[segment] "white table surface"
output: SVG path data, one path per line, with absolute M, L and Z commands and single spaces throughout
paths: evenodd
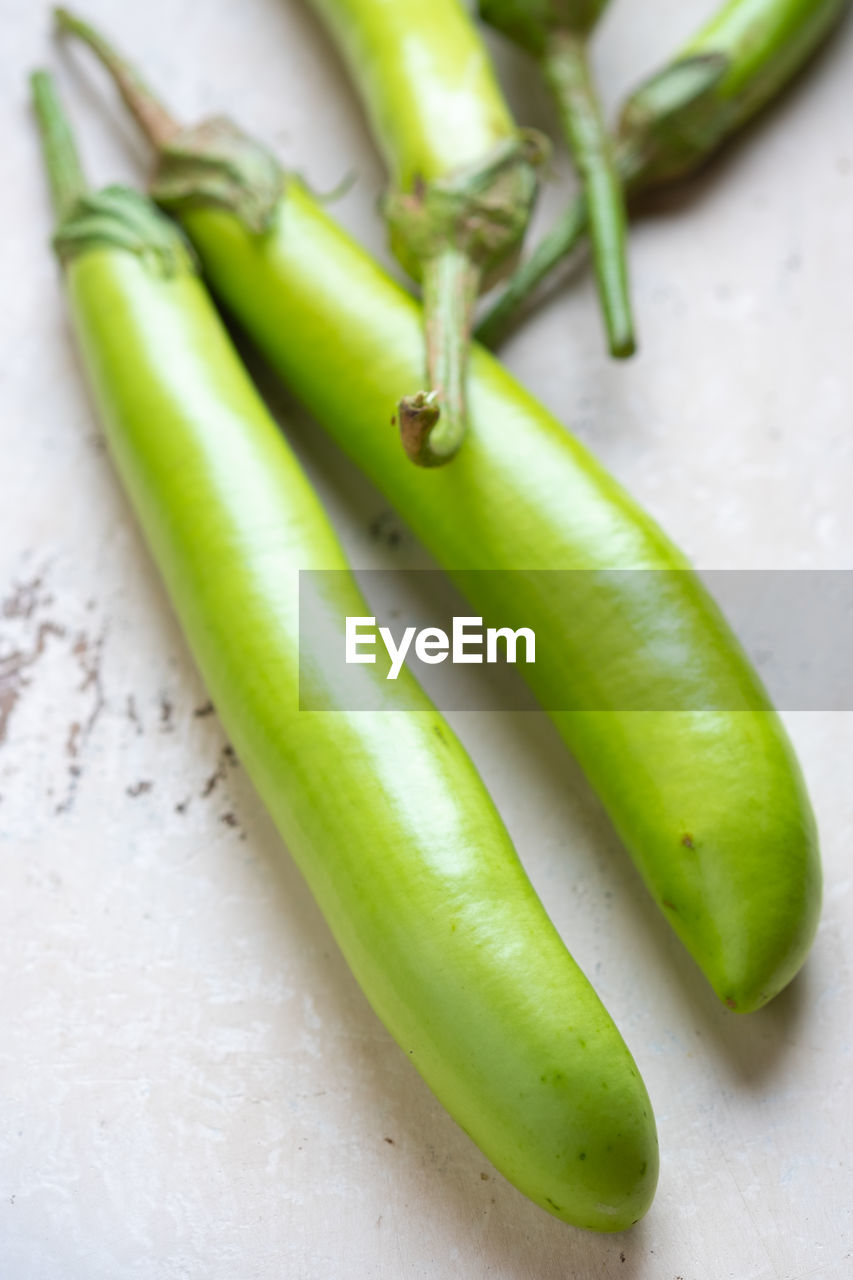
M 803 975 L 764 1012 L 741 1018 L 722 1009 L 664 924 L 548 720 L 537 714 L 451 716 L 490 787 L 546 906 L 630 1043 L 656 1106 L 663 1159 L 657 1201 L 642 1224 L 614 1238 L 577 1231 L 544 1214 L 508 1185 L 444 1113 L 369 1009 L 213 716 L 105 453 L 69 338 L 55 265 L 46 245 L 51 221 L 23 77 L 38 62 L 58 64 L 94 181 L 141 180 L 145 159 L 128 126 L 105 118 L 106 84 L 85 55 L 62 55 L 51 46 L 47 3 L 2 0 L 0 203 L 2 412 L 0 578 L 0 1270 L 1 1280 L 331 1280 L 381 1277 L 531 1280 L 835 1280 L 852 1275 L 850 892 L 852 715 L 810 712 L 786 715 L 821 823 L 827 887 L 820 933 Z M 850 112 L 853 22 L 809 75 L 698 183 L 634 227 L 631 258 L 643 353 L 623 368 L 606 360 L 588 271 L 555 297 L 505 351 L 510 366 L 585 440 L 703 568 L 849 568 L 853 538 L 853 140 Z M 87 11 L 130 47 L 186 118 L 228 107 L 323 191 L 352 169 L 358 180 L 334 211 L 356 236 L 387 260 L 375 204 L 383 174 L 354 100 L 317 25 L 298 0 L 88 0 Z M 297 445 L 357 566 L 430 565 L 392 517 L 382 499 L 279 394 Z M 595 59 L 610 107 L 713 7 L 710 0 L 616 0 L 595 42 Z M 525 60 L 493 42 L 518 118 L 552 128 L 546 97 Z M 563 158 L 537 226 L 570 187 Z

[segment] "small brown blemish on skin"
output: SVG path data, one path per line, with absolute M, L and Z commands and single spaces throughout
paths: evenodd
M 686 833 L 682 836 L 681 843 L 684 847 L 691 850 L 695 849 L 694 837 L 690 833 Z
M 735 1010 L 737 1007 L 737 1003 L 733 997 L 727 996 L 725 999 L 725 1003 L 730 1009 Z
M 136 798 L 151 791 L 154 783 L 150 780 L 140 780 L 134 784 L 130 785 L 126 788 L 126 794 L 132 798 Z
M 662 905 L 668 909 L 673 911 L 677 911 L 677 909 L 673 903 L 668 899 L 662 899 Z
M 391 423 L 392 427 L 397 425 L 397 418 L 394 414 L 391 418 Z

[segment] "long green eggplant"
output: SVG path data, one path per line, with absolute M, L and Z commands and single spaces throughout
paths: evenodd
M 535 1202 L 567 1222 L 602 1231 L 622 1230 L 646 1212 L 658 1175 L 655 1128 L 648 1097 L 627 1046 L 545 914 L 474 766 L 450 728 L 412 679 L 390 685 L 378 665 L 359 669 L 376 687 L 382 710 L 353 713 L 341 708 L 338 687 L 299 642 L 300 570 L 322 570 L 316 603 L 333 621 L 367 612 L 321 505 L 244 370 L 176 228 L 145 199 L 121 186 L 88 193 L 51 80 L 42 72 L 33 83 L 60 220 L 55 245 L 63 262 L 74 325 L 114 459 L 223 724 L 314 894 L 347 961 L 374 1009 L 443 1104 L 500 1170 Z M 306 683 L 318 712 L 299 709 Z
M 470 379 L 470 439 L 452 467 L 426 472 L 411 467 L 399 451 L 392 422 L 395 403 L 423 359 L 419 308 L 327 215 L 297 181 L 283 179 L 267 231 L 259 235 L 232 209 L 214 206 L 196 188 L 168 201 L 188 232 L 214 288 L 304 404 L 392 502 L 443 566 L 457 576 L 478 612 L 488 618 L 508 612 L 551 642 L 556 658 L 527 668 L 530 683 L 597 791 L 656 902 L 726 1005 L 739 1012 L 757 1009 L 782 989 L 802 965 L 816 929 L 822 892 L 816 827 L 798 765 L 783 727 L 744 653 L 700 581 L 668 538 L 574 438 L 482 348 L 473 349 Z M 144 122 L 138 79 L 125 93 Z M 257 164 L 258 146 L 237 134 Z M 254 168 L 247 164 L 243 180 L 251 187 Z

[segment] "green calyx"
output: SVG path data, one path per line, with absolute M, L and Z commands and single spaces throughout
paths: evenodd
M 392 193 L 385 208 L 393 251 L 413 277 L 422 281 L 427 388 L 401 400 L 398 408 L 402 443 L 410 460 L 423 468 L 445 465 L 459 450 L 467 428 L 466 386 L 469 342 L 474 309 L 479 293 L 511 267 L 518 253 L 537 190 L 537 167 L 547 154 L 545 141 L 535 132 L 520 132 L 494 149 L 483 164 L 459 170 L 443 179 L 418 183 L 413 191 Z
M 138 256 L 153 271 L 164 278 L 196 270 L 192 253 L 180 230 L 153 206 L 151 202 L 131 189 L 123 186 L 113 185 L 96 192 L 80 194 L 73 207 L 62 218 L 53 239 L 53 245 L 61 261 L 67 263 L 82 253 L 98 248 L 118 248 Z
M 628 185 L 635 184 L 644 188 L 675 179 L 692 171 L 713 149 L 728 128 L 728 113 L 719 96 L 719 87 L 730 70 L 730 59 L 724 54 L 715 52 L 686 56 L 671 64 L 639 87 L 627 101 L 621 115 L 617 137 L 617 153 L 620 167 Z
M 159 158 L 150 194 L 164 208 L 179 213 L 188 207 L 213 206 L 234 214 L 251 232 L 262 233 L 271 227 L 284 185 L 284 174 L 275 157 L 260 143 L 246 135 L 229 118 L 217 117 L 183 128 L 134 67 L 97 29 L 64 8 L 54 11 L 58 29 L 88 46 L 112 77 L 117 89 Z
M 478 268 L 486 288 L 510 266 L 520 246 L 537 190 L 537 170 L 548 154 L 548 143 L 537 131 L 525 130 L 495 148 L 484 164 L 459 170 L 445 178 L 418 184 L 412 192 L 393 192 L 384 203 L 393 250 L 413 277 L 421 277 L 420 264 L 438 256 L 445 249 L 459 250 Z
M 549 37 L 557 31 L 584 39 L 592 30 L 609 0 L 479 0 L 479 12 L 482 19 L 537 58 L 543 55 Z
M 226 117 L 216 117 L 191 127 L 178 129 L 158 147 L 158 166 L 150 189 L 153 197 L 163 208 L 177 212 L 189 207 L 214 206 L 231 212 L 253 233 L 264 233 L 272 224 L 284 187 L 284 174 L 275 157 L 262 145 L 245 134 Z

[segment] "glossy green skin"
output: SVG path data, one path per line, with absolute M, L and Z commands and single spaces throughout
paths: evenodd
M 802 66 L 850 6 L 850 0 L 731 0 L 689 41 L 663 71 L 640 86 L 626 102 L 619 128 L 629 184 L 638 189 L 668 182 L 693 172 L 722 142 L 772 99 Z M 668 114 L 662 106 L 683 65 L 719 58 L 723 72 L 709 91 Z M 648 148 L 644 136 L 649 125 L 659 133 L 658 143 Z
M 733 101 L 737 112 L 735 121 L 738 125 L 768 100 L 792 75 L 849 6 L 849 0 L 731 0 L 682 48 L 681 57 L 720 52 L 730 59 L 730 69 L 716 90 L 719 101 Z
M 68 271 L 73 315 L 113 453 L 200 669 L 238 753 L 304 874 L 344 954 L 374 1009 L 451 1114 L 505 1175 L 543 1208 L 576 1225 L 606 1231 L 623 1229 L 646 1212 L 658 1174 L 655 1127 L 645 1087 L 615 1026 L 547 918 L 473 765 L 449 727 L 411 678 L 389 687 L 380 665 L 360 669 L 381 687 L 388 709 L 376 712 L 300 712 L 298 708 L 298 569 L 345 569 L 343 554 L 316 497 L 248 379 L 202 286 L 188 274 L 166 282 L 126 252 L 97 248 L 73 260 Z M 335 573 L 327 604 L 340 615 L 367 611 L 354 583 Z M 318 668 L 313 695 L 334 709 L 336 695 Z
M 821 878 L 814 819 L 789 742 L 745 657 L 696 577 L 685 574 L 611 577 L 605 601 L 595 586 L 579 601 L 576 579 L 543 590 L 541 577 L 506 585 L 513 598 L 505 599 L 500 575 L 481 574 L 462 584 L 476 610 L 489 618 L 511 609 L 539 634 L 565 636 L 565 658 L 550 668 L 536 664 L 530 681 L 545 706 L 593 706 L 594 710 L 553 712 L 553 718 L 602 800 L 656 900 L 721 997 L 733 1009 L 758 1008 L 780 990 L 801 966 L 817 925 Z M 480 347 L 473 350 L 470 378 L 471 434 L 452 467 L 425 474 L 411 468 L 399 451 L 390 419 L 397 399 L 422 365 L 419 309 L 327 216 L 297 183 L 290 182 L 274 229 L 264 238 L 252 236 L 228 213 L 198 209 L 183 220 L 215 289 L 314 415 L 394 503 L 439 561 L 451 571 L 472 569 L 684 568 L 686 563 L 660 530 L 571 436 Z M 709 705 L 729 706 L 733 688 L 760 710 L 709 711 Z M 625 711 L 658 692 L 665 705 L 694 709 Z M 618 623 L 599 634 L 602 616 Z
M 499 87 L 483 41 L 459 0 L 311 0 L 336 42 L 362 97 L 395 187 L 408 192 L 420 181 L 429 182 L 471 165 L 478 165 L 500 144 L 518 133 Z

